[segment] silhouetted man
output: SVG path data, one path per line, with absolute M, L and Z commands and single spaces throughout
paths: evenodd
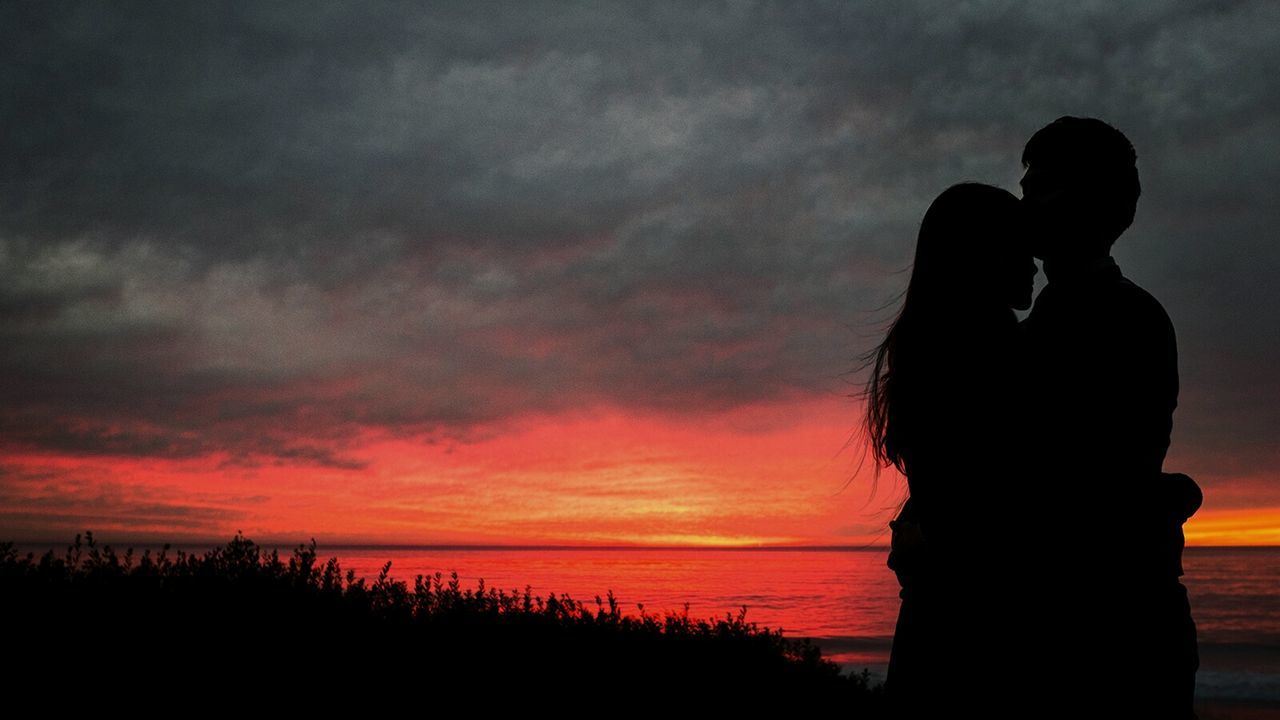
M 1034 588 L 1028 627 L 1034 690 L 1060 716 L 1092 717 L 1112 713 L 1154 718 L 1190 718 L 1197 664 L 1195 633 L 1181 576 L 1182 522 L 1198 505 L 1198 491 L 1188 477 L 1161 474 L 1178 393 L 1176 346 L 1172 322 L 1156 298 L 1124 277 L 1109 250 L 1133 220 L 1140 189 L 1134 148 L 1123 134 L 1100 120 L 1063 117 L 1035 133 L 1024 149 L 1023 201 L 1034 246 L 1048 281 L 1024 324 L 1036 404 L 1029 445 L 1030 586 Z

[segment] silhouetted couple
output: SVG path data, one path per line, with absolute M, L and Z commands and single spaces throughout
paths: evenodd
M 1109 250 L 1132 221 L 1140 190 L 1134 148 L 1123 134 L 1100 120 L 1063 117 L 1037 132 L 1024 147 L 1021 201 L 1003 189 L 977 184 L 959 184 L 940 194 L 924 215 L 903 308 L 876 353 L 867 391 L 867 427 L 877 461 L 897 467 L 907 478 L 910 496 L 894 522 L 890 564 L 901 582 L 901 605 L 885 687 L 899 717 L 1085 717 L 1191 718 L 1198 645 L 1181 574 L 1182 524 L 1200 506 L 1200 491 L 1187 475 L 1162 474 L 1178 389 L 1175 337 L 1170 320 L 1157 300 L 1122 275 Z M 1041 259 L 1048 282 L 1021 324 L 1013 311 L 1030 308 L 1035 267 L 1033 255 Z

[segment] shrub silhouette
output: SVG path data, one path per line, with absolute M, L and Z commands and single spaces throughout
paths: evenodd
M 586 603 L 564 594 L 533 595 L 531 589 L 463 588 L 457 575 L 417 576 L 412 584 L 391 578 L 389 561 L 372 582 L 342 569 L 335 557 L 319 563 L 315 541 L 296 547 L 286 561 L 274 550 L 267 552 L 241 534 L 202 555 L 170 550 L 118 553 L 84 533 L 61 554 L 19 556 L 12 543 L 0 543 L 0 607 L 8 623 L 11 686 L 61 692 L 63 697 L 114 698 L 124 705 L 177 706 L 211 695 L 219 702 L 236 703 L 275 688 L 310 687 L 319 675 L 339 683 L 345 697 L 375 697 L 391 688 L 410 689 L 415 696 L 434 693 L 473 694 L 488 707 L 517 707 L 538 697 L 559 709 L 605 710 L 607 705 L 758 709 L 772 703 L 794 710 L 831 710 L 861 718 L 879 715 L 881 694 L 866 674 L 845 675 L 808 640 L 795 640 L 746 620 L 747 608 L 719 619 L 697 619 L 684 612 L 624 614 L 612 592 Z M 165 667 L 193 680 L 147 694 L 119 694 L 145 668 Z M 335 696 L 312 692 L 290 700 L 292 710 L 331 710 Z M 54 671 L 70 662 L 89 663 L 94 672 L 69 685 Z M 268 684 L 233 681 L 235 669 L 253 668 Z

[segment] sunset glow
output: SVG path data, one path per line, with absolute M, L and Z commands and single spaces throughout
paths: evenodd
M 459 439 L 397 437 L 369 430 L 335 442 L 326 452 L 346 459 L 344 467 L 320 467 L 268 458 L 231 459 L 224 453 L 180 460 L 12 453 L 2 459 L 11 487 L 0 517 L 22 537 L 60 542 L 88 528 L 105 538 L 220 541 L 240 529 L 254 537 L 292 542 L 318 537 L 329 543 L 749 546 L 772 545 L 881 545 L 887 542 L 886 524 L 904 493 L 901 477 L 885 471 L 874 495 L 860 445 L 853 443 L 856 403 L 846 397 L 759 405 L 687 418 L 645 415 L 604 408 L 554 416 L 530 416 Z M 1252 545 L 1280 543 L 1280 509 L 1217 509 L 1210 503 L 1186 526 L 1189 545 Z
M 5 511 L 7 523 L 32 536 L 59 540 L 90 527 L 103 536 L 218 539 L 240 530 L 258 537 L 295 540 L 316 536 L 332 542 L 419 544 L 480 544 L 841 545 L 877 543 L 898 495 L 890 478 L 872 499 L 865 478 L 853 479 L 860 452 L 843 446 L 852 434 L 851 400 L 841 398 L 742 408 L 734 412 L 682 418 L 636 415 L 605 409 L 551 417 L 528 417 L 465 441 L 391 437 L 371 432 L 344 441 L 332 451 L 350 459 L 350 467 L 318 467 L 263 460 L 230 464 L 224 453 L 188 460 L 77 458 L 48 454 L 9 455 L 4 461 L 22 494 L 12 493 Z
M 1185 529 L 1187 544 L 1199 546 L 1220 546 L 1225 545 L 1258 546 L 1280 545 L 1280 508 L 1258 508 L 1252 509 L 1218 510 L 1203 510 L 1190 520 Z

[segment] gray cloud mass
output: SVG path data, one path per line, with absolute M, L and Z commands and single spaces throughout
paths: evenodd
M 228 448 L 235 455 L 351 468 L 340 449 L 358 428 L 453 435 L 518 414 L 604 402 L 665 412 L 701 412 L 787 396 L 852 392 L 842 375 L 875 340 L 888 303 L 902 287 L 923 208 L 948 184 L 971 179 L 1016 188 L 1022 142 L 1060 114 L 1101 116 L 1125 131 L 1138 149 L 1144 191 L 1136 224 L 1115 249 L 1124 271 L 1162 300 L 1178 328 L 1183 386 L 1173 453 L 1189 472 L 1256 474 L 1276 468 L 1280 249 L 1276 245 L 1280 102 L 1280 5 L 1258 2 L 1147 2 L 1116 13 L 1099 4 L 1021 3 L 300 3 L 7 3 L 0 8 L 0 341 L 0 433 L 8 445 L 87 453 L 184 457 Z

